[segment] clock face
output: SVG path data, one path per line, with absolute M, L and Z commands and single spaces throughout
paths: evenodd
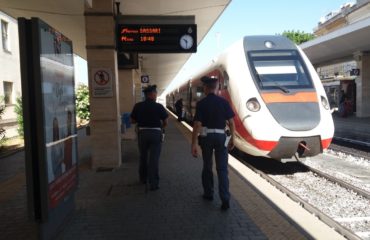
M 194 42 L 192 36 L 191 36 L 187 34 L 183 35 L 180 39 L 180 46 L 184 49 L 189 49 L 193 46 Z

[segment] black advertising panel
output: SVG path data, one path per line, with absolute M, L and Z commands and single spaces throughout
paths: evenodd
M 117 54 L 118 68 L 121 69 L 138 69 L 139 65 L 138 64 L 138 53 L 119 52 L 117 50 Z
M 194 53 L 197 49 L 197 28 L 196 24 L 118 24 L 117 31 L 117 50 L 120 52 L 155 53 Z
M 37 18 L 27 19 L 19 18 L 19 27 L 21 63 L 22 96 L 24 116 L 27 186 L 30 214 L 40 225 L 40 239 L 53 239 L 64 221 L 74 208 L 74 192 L 76 188 L 78 179 L 77 166 L 77 136 L 75 114 L 74 69 L 72 43 L 69 39 L 52 27 Z

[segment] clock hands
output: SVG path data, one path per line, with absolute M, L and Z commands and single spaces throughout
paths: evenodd
M 184 38 L 182 39 L 185 43 L 187 48 L 188 44 L 188 40 Z

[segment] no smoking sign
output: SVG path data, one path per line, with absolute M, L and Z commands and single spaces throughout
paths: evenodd
M 110 82 L 110 76 L 108 72 L 103 70 L 99 70 L 95 73 L 94 78 L 94 80 L 98 85 L 103 86 Z
M 93 97 L 112 97 L 113 95 L 113 83 L 112 85 L 113 79 L 113 73 L 112 69 L 106 68 L 94 68 L 96 69 L 92 69 L 92 73 L 91 75 L 93 79 L 92 81 L 92 85 Z

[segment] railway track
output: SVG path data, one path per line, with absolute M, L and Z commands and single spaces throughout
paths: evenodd
M 349 155 L 356 155 L 354 156 L 370 159 L 370 143 L 363 141 L 346 138 L 336 137 L 334 137 L 333 140 L 332 144 L 330 145 L 329 149 L 336 151 L 342 152 Z
M 254 161 L 247 158 L 254 158 L 241 153 L 233 154 L 242 162 L 292 199 L 297 202 L 308 211 L 315 215 L 325 223 L 347 238 L 350 239 L 370 239 L 370 235 L 366 230 L 368 223 L 370 219 L 367 213 L 346 217 L 347 213 L 341 214 L 337 214 L 343 210 L 333 210 L 334 214 L 331 214 L 331 209 L 327 210 L 328 206 L 332 206 L 336 208 L 346 208 L 346 206 L 341 206 L 335 202 L 339 199 L 333 199 L 332 203 L 328 198 L 325 202 L 325 191 L 346 192 L 343 196 L 337 196 L 340 198 L 348 199 L 347 195 L 357 195 L 354 202 L 358 202 L 361 207 L 362 202 L 368 207 L 370 197 L 370 193 L 351 184 L 322 172 L 307 165 L 299 161 L 287 164 L 282 164 L 269 159 L 264 159 L 267 166 L 258 163 L 261 159 Z M 310 192 L 310 185 L 307 190 L 302 191 L 304 182 L 322 182 L 322 178 L 326 180 L 321 185 L 321 189 Z M 323 202 L 319 204 L 308 197 L 310 195 L 318 195 L 317 199 L 323 197 Z M 289 182 L 298 182 L 302 181 L 302 185 L 294 186 Z M 342 188 L 341 190 L 332 190 Z M 327 195 L 330 196 L 329 192 Z
M 310 171 L 314 173 L 318 176 L 326 179 L 336 184 L 340 185 L 340 186 L 356 193 L 361 196 L 365 198 L 370 199 L 370 193 L 367 191 L 353 185 L 352 184 L 338 178 L 332 176 L 319 170 L 309 166 L 299 161 L 299 159 L 296 160 L 305 167 L 309 169 Z

